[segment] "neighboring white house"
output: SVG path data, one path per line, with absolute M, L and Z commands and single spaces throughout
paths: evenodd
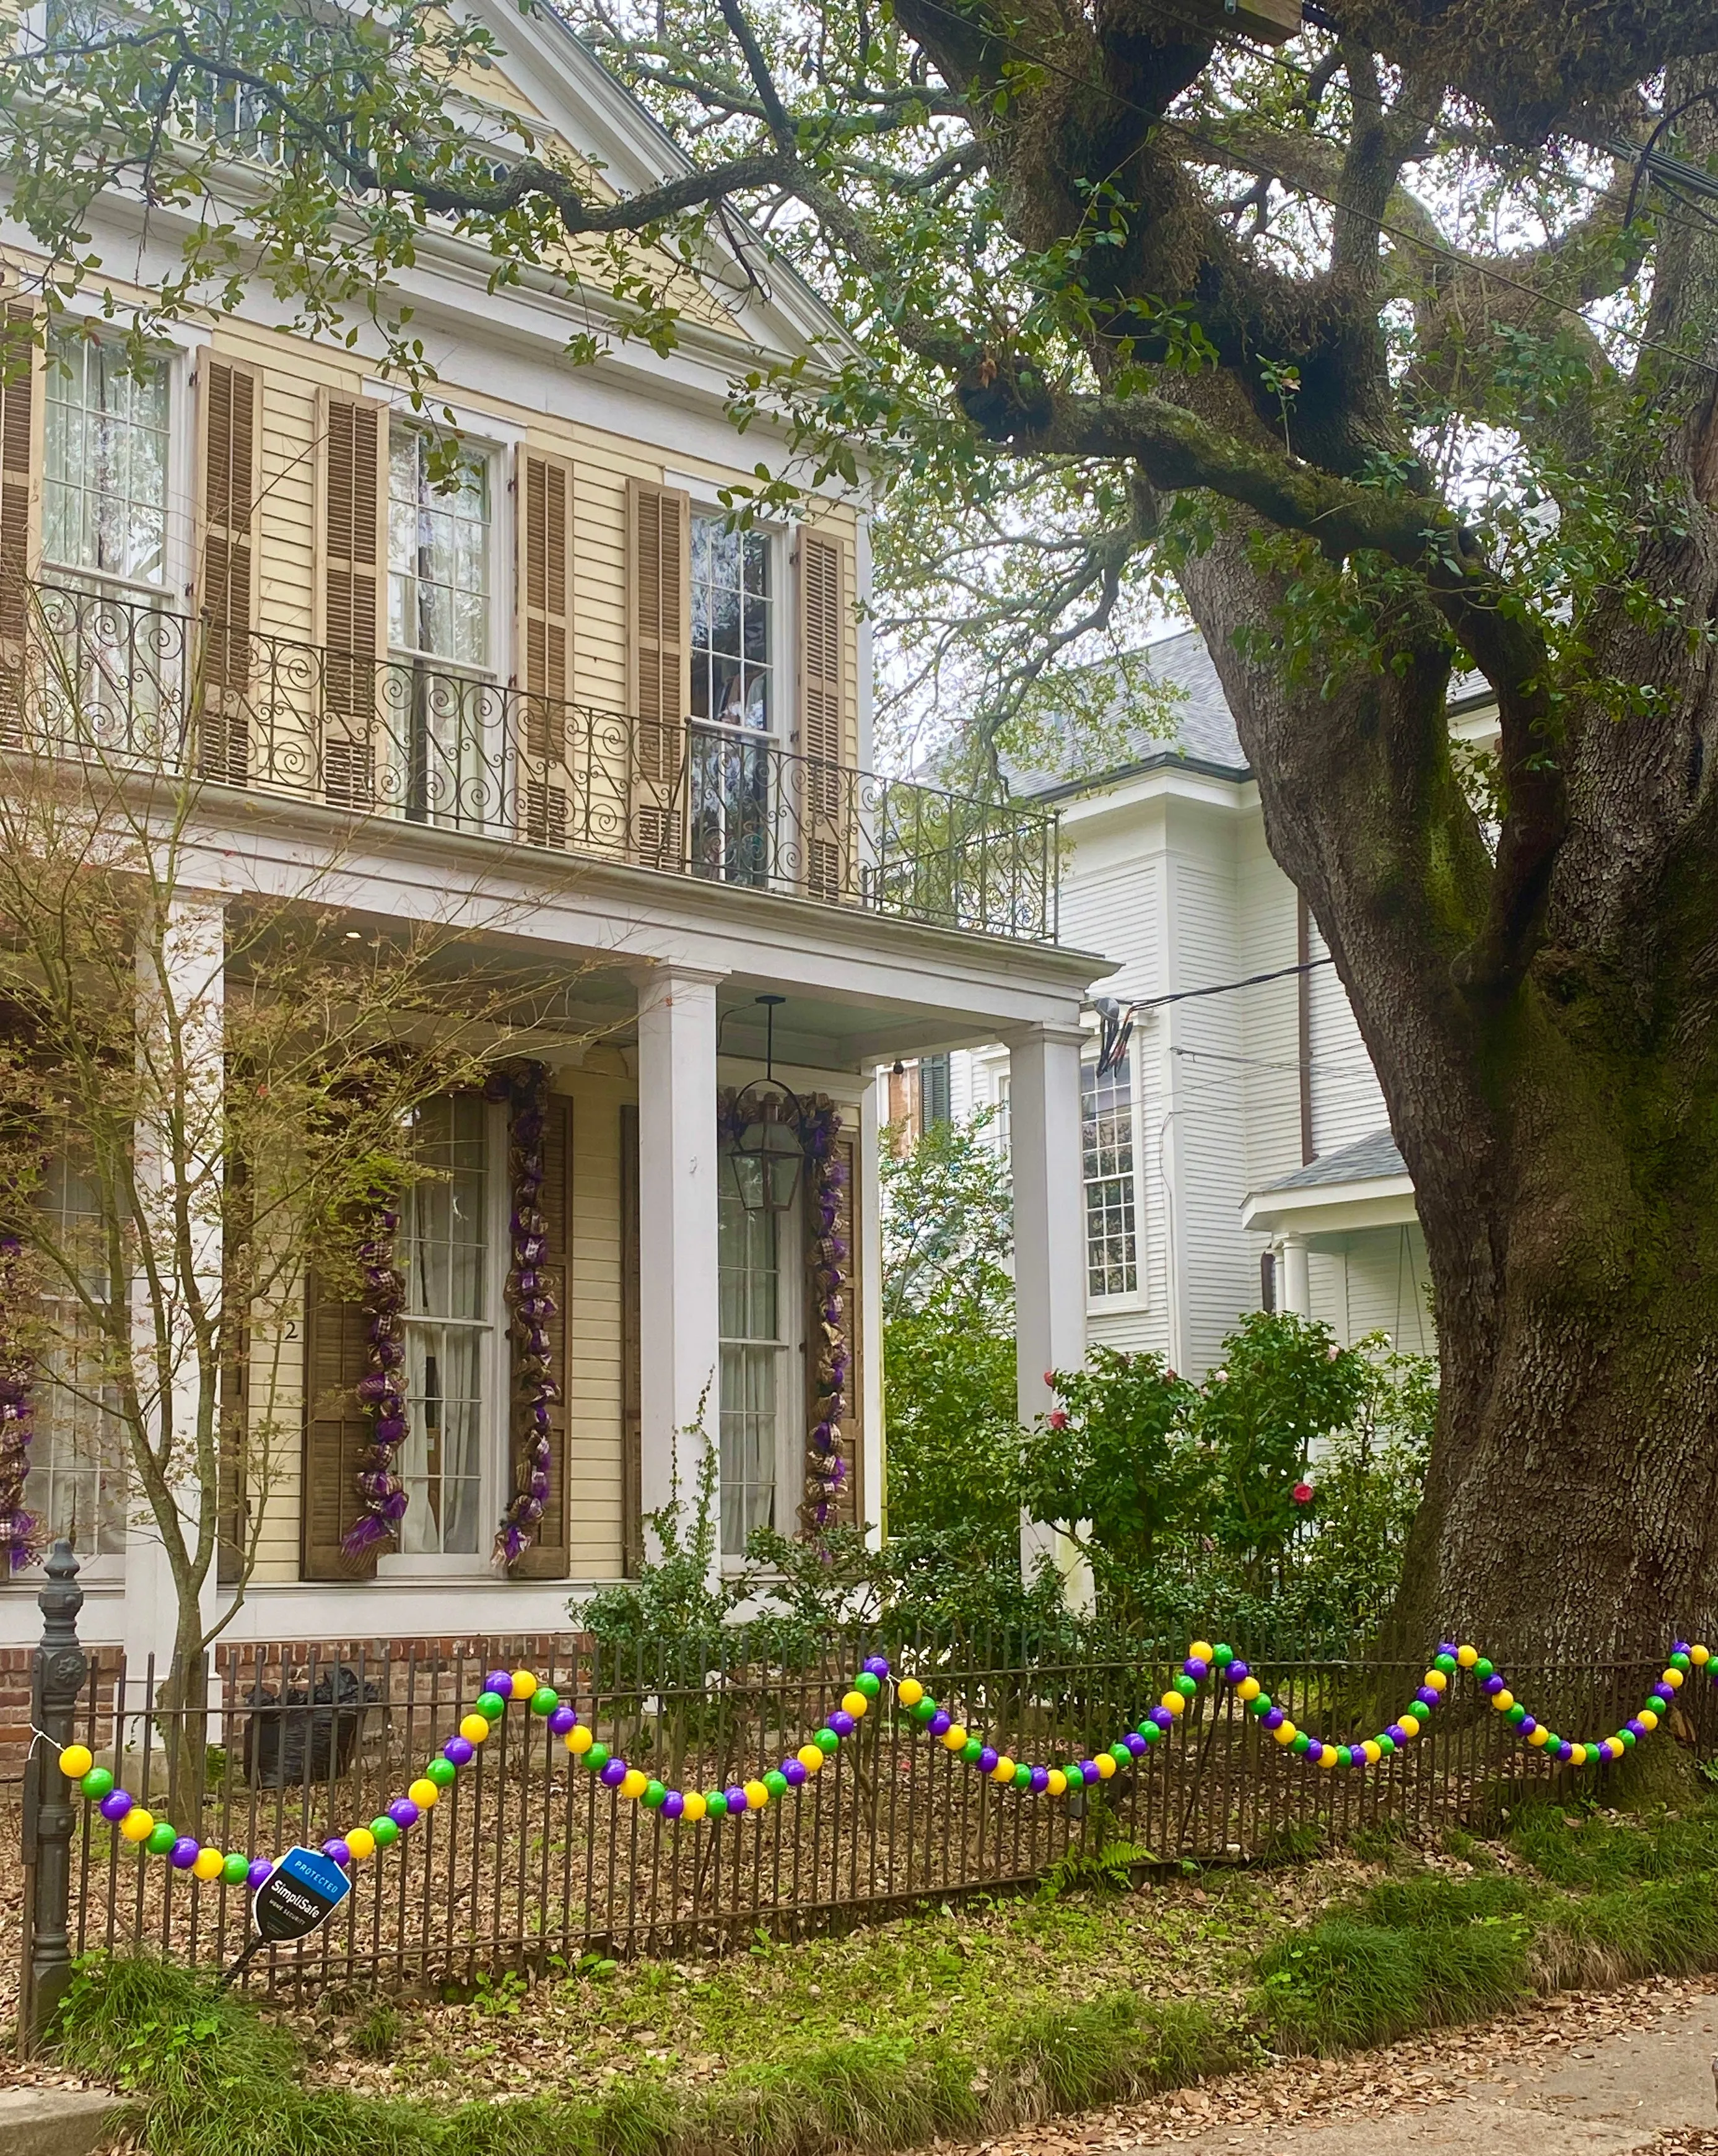
M 1083 1354 L 1076 1088 L 1083 998 L 1106 967 L 1055 932 L 1054 819 L 961 808 L 910 784 L 870 780 L 868 532 L 848 502 L 828 500 L 803 525 L 727 531 L 717 492 L 787 450 L 762 421 L 741 442 L 722 413 L 736 375 L 828 348 L 837 326 L 787 269 L 761 280 L 712 246 L 670 357 L 634 339 L 581 368 L 563 351 L 601 308 L 531 280 L 495 289 L 487 260 L 430 224 L 420 233 L 409 294 L 466 453 L 459 485 L 438 491 L 420 421 L 355 351 L 290 334 L 270 297 L 175 333 L 140 373 L 117 366 L 99 280 L 82 301 L 93 326 L 0 392 L 0 670 L 15 690 L 0 764 L 57 667 L 73 670 L 109 733 L 174 742 L 196 788 L 185 947 L 212 952 L 218 1013 L 223 909 L 248 893 L 336 895 L 355 928 L 397 919 L 474 921 L 472 947 L 562 967 L 572 983 L 567 1031 L 531 1044 L 553 1077 L 546 1173 L 559 1409 L 547 1514 L 526 1562 L 498 1573 L 490 1543 L 521 1466 L 510 1398 L 505 1112 L 474 1094 L 445 1104 L 447 1240 L 478 1286 L 456 1310 L 429 1269 L 409 1281 L 410 1432 L 399 1459 L 411 1505 L 396 1544 L 355 1559 L 344 1553 L 372 1429 L 354 1386 L 367 1369 L 364 1312 L 308 1291 L 285 1347 L 297 1402 L 268 1474 L 260 1563 L 228 1638 L 256 1640 L 542 1631 L 563 1624 L 568 1596 L 636 1566 L 644 1514 L 668 1496 L 674 1438 L 706 1410 L 721 1461 L 725 1557 L 756 1522 L 792 1528 L 833 1420 L 844 1469 L 837 1516 L 874 1522 L 881 1513 L 876 1070 L 931 1047 L 1013 1043 L 1023 1414 L 1047 1406 L 1042 1370 Z M 55 1530 L 75 1527 L 86 1560 L 85 1637 L 159 1652 L 172 1637 L 162 1562 L 104 1433 L 44 1382 L 27 1502 Z M 492 94 L 628 187 L 680 168 L 680 152 L 549 10 L 473 0 L 503 54 Z M 772 999 L 776 1074 L 828 1104 L 852 1171 L 828 1229 L 808 1186 L 782 1216 L 746 1212 L 725 1159 L 717 1099 L 764 1076 L 765 999 Z M 93 210 L 90 249 L 115 266 L 115 322 L 174 272 L 180 208 Z M 1 328 L 26 347 L 39 265 L 19 225 L 0 218 Z M 34 1637 L 36 1573 L 0 1587 L 0 1647 Z
M 1174 738 L 1096 779 L 1042 788 L 1031 798 L 1059 808 L 1064 852 L 1060 921 L 1067 940 L 1116 962 L 1101 993 L 1141 1009 L 1125 1065 L 1098 1079 L 1095 1029 L 1082 1065 L 1085 1284 L 1091 1340 L 1156 1351 L 1184 1372 L 1202 1373 L 1240 1315 L 1264 1306 L 1323 1318 L 1345 1342 L 1377 1330 L 1406 1349 L 1432 1347 L 1425 1254 L 1410 1181 L 1391 1136 L 1382 1097 L 1345 993 L 1296 893 L 1267 851 L 1259 800 L 1210 657 L 1197 631 L 1187 631 L 1151 646 L 1151 671 L 1173 690 Z M 1001 1047 L 952 1055 L 946 1094 L 955 1116 L 992 1104 L 1005 1134 L 1010 1114 L 1010 1058 Z M 1457 710 L 1463 734 L 1482 739 L 1489 722 L 1477 698 Z M 909 1076 L 896 1089 L 908 1108 L 918 1099 Z

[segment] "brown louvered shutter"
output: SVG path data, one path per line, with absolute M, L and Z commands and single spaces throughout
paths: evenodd
M 40 408 L 38 357 L 30 308 L 13 302 L 0 316 L 0 745 L 17 746 L 23 738 L 23 716 L 26 705 L 26 654 L 30 613 L 29 579 L 33 549 L 34 475 L 39 468 L 37 439 Z
M 633 729 L 632 825 L 633 858 L 646 865 L 677 869 L 683 865 L 685 842 L 685 774 L 690 676 L 690 499 L 685 493 L 633 481 L 628 487 L 628 656 Z
M 387 413 L 378 403 L 322 393 L 321 396 L 321 529 L 323 552 L 320 640 L 325 648 L 321 776 L 326 799 L 336 805 L 367 809 L 375 801 L 377 665 L 384 648 L 387 444 Z
M 203 629 L 198 726 L 198 767 L 203 777 L 242 786 L 249 779 L 249 704 L 256 598 L 254 521 L 258 493 L 261 383 L 249 370 L 204 352 L 198 367 L 200 465 L 197 599 Z
M 851 880 L 852 827 L 851 778 L 843 759 L 844 722 L 842 563 L 839 545 L 807 530 L 798 542 L 798 674 L 800 801 L 806 888 L 814 896 L 834 901 L 845 894 Z
M 831 1525 L 859 1525 L 864 1456 L 862 1358 L 861 1256 L 858 1232 L 858 1147 L 854 1139 L 838 1137 L 833 1150 L 845 1172 L 838 1196 L 834 1233 L 846 1245 L 842 1292 L 843 1329 L 846 1352 L 845 1404 L 840 1414 L 841 1450 L 845 1466 L 844 1479 L 831 1506 Z M 808 1282 L 807 1431 L 816 1420 L 822 1397 L 818 1365 L 823 1339 L 815 1278 Z M 812 1525 L 808 1502 L 803 1524 Z M 808 1440 L 808 1487 L 811 1458 Z
M 639 1217 L 639 1129 L 638 1106 L 628 1102 L 620 1107 L 622 1550 L 623 1576 L 637 1578 L 643 1563 L 641 1250 Z
M 567 843 L 570 793 L 567 737 L 572 657 L 572 475 L 570 467 L 553 459 L 521 449 L 517 475 L 519 550 L 520 649 L 522 656 L 520 798 L 521 835 L 535 844 L 563 848 Z
M 359 1559 L 349 1558 L 341 1549 L 341 1537 L 358 1517 L 361 1503 L 355 1480 L 372 1445 L 372 1423 L 356 1399 L 354 1389 L 368 1367 L 367 1323 L 362 1305 L 336 1298 L 311 1275 L 306 1282 L 305 1341 L 305 1415 L 300 1500 L 301 1570 L 305 1579 L 349 1579 L 373 1576 L 377 1552 L 373 1548 Z
M 551 1322 L 551 1370 L 561 1395 L 551 1409 L 550 1494 L 535 1538 L 510 1570 L 515 1578 L 559 1578 L 569 1572 L 570 1530 L 569 1415 L 571 1311 L 569 1260 L 572 1214 L 572 1103 L 565 1096 L 550 1095 L 543 1141 L 544 1179 L 541 1203 L 550 1256 L 544 1270 L 556 1305 L 556 1316 Z M 521 1430 L 515 1424 L 512 1454 L 515 1490 Z

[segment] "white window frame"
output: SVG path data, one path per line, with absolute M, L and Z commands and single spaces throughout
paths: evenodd
M 505 1286 L 510 1265 L 510 1188 L 508 1183 L 508 1125 L 505 1103 L 486 1101 L 485 1121 L 485 1200 L 487 1335 L 480 1361 L 482 1407 L 480 1435 L 480 1480 L 477 1548 L 472 1552 L 387 1552 L 377 1559 L 377 1580 L 492 1578 L 491 1533 L 512 1493 L 508 1486 L 511 1396 L 510 1315 L 505 1302 Z
M 1087 1307 L 1091 1314 L 1115 1314 L 1141 1311 L 1148 1307 L 1148 1236 L 1143 1137 L 1144 1132 L 1138 1040 L 1130 1040 L 1124 1060 L 1128 1076 L 1136 1286 L 1111 1294 L 1095 1291 L 1090 1286 L 1090 1245 L 1087 1194 L 1089 1185 L 1084 1172 L 1084 1083 L 1085 1072 L 1095 1062 L 1095 1046 L 1081 1058 L 1081 1212 L 1082 1259 L 1085 1276 Z
M 719 1336 L 716 1412 L 718 1466 L 720 1471 L 722 1409 L 720 1368 L 721 1351 L 730 1346 L 773 1346 L 776 1353 L 778 1383 L 776 1417 L 775 1500 L 776 1531 L 789 1537 L 796 1533 L 804 1492 L 805 1450 L 808 1443 L 806 1358 L 807 1306 L 805 1291 L 805 1172 L 804 1168 L 793 1208 L 779 1218 L 777 1250 L 777 1340 L 774 1342 L 737 1342 L 725 1335 Z M 722 1544 L 719 1476 L 717 1533 L 721 1565 L 730 1574 L 745 1568 L 744 1550 L 729 1552 Z M 731 1180 L 726 1143 L 720 1150 L 718 1173 Z

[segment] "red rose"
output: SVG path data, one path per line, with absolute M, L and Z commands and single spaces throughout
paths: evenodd
M 1044 1373 L 1043 1381 L 1046 1386 L 1054 1389 L 1056 1383 L 1056 1373 L 1052 1370 L 1047 1369 Z
M 1064 1430 L 1068 1426 L 1069 1419 L 1067 1413 L 1064 1409 L 1058 1409 L 1051 1411 L 1047 1418 L 1049 1428 L 1058 1430 Z
M 1312 1485 L 1303 1481 L 1296 1483 L 1294 1486 L 1291 1493 L 1294 1502 L 1298 1505 L 1304 1506 L 1312 1502 L 1315 1492 Z

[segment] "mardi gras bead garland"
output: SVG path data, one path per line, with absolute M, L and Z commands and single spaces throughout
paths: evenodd
M 826 1527 L 848 1473 L 842 1440 L 850 1353 L 844 1322 L 849 1242 L 841 1231 L 842 1195 L 847 1183 L 846 1168 L 835 1145 L 842 1119 L 833 1104 L 819 1101 L 808 1117 L 802 1135 L 810 1168 L 816 1231 L 809 1256 L 810 1278 L 816 1302 L 818 1344 L 805 1507 L 809 1525 Z
M 518 1488 L 500 1522 L 495 1544 L 496 1560 L 510 1568 L 535 1539 L 549 1497 L 551 1457 L 551 1409 L 560 1392 L 551 1373 L 551 1341 L 548 1328 L 557 1311 L 543 1266 L 548 1255 L 547 1222 L 539 1206 L 545 1181 L 544 1137 L 548 1111 L 549 1075 L 546 1065 L 534 1061 L 518 1074 L 498 1073 L 486 1089 L 490 1098 L 507 1100 L 510 1106 L 510 1148 L 513 1181 L 510 1224 L 511 1262 L 505 1290 L 515 1342 L 514 1377 L 525 1430 Z
M 400 1216 L 395 1206 L 383 1202 L 376 1207 L 368 1235 L 357 1252 L 364 1286 L 363 1306 L 367 1322 L 370 1367 L 356 1388 L 357 1399 L 372 1418 L 371 1450 L 356 1480 L 364 1509 L 342 1539 L 342 1548 L 349 1557 L 360 1557 L 379 1543 L 397 1535 L 408 1507 L 408 1493 L 393 1469 L 394 1456 L 408 1432 L 405 1391 L 404 1279 L 396 1263 L 394 1242 Z
M 894 1677 L 886 1656 L 869 1657 L 841 1700 L 806 1743 L 761 1777 L 701 1792 L 672 1789 L 600 1743 L 569 1704 L 529 1671 L 494 1671 L 456 1732 L 403 1795 L 372 1821 L 326 1840 L 322 1852 L 344 1868 L 396 1843 L 431 1811 L 515 1702 L 525 1703 L 603 1785 L 669 1820 L 691 1823 L 756 1813 L 802 1788 L 825 1767 L 891 1681 L 910 1724 L 999 1786 L 1057 1799 L 1109 1779 L 1144 1758 L 1171 1733 L 1203 1683 L 1225 1683 L 1281 1748 L 1324 1768 L 1363 1769 L 1405 1746 L 1447 1697 L 1452 1679 L 1464 1670 L 1527 1743 L 1576 1768 L 1617 1759 L 1657 1728 L 1691 1670 L 1704 1669 L 1718 1683 L 1718 1667 L 1705 1645 L 1674 1642 L 1667 1666 L 1640 1709 L 1613 1735 L 1582 1743 L 1562 1738 L 1522 1708 L 1490 1662 L 1469 1644 L 1441 1644 L 1413 1701 L 1377 1736 L 1340 1744 L 1300 1732 L 1229 1646 L 1195 1641 L 1171 1687 L 1135 1729 L 1091 1757 L 1051 1766 L 1016 1761 L 962 1727 L 914 1677 Z M 136 1802 L 81 1743 L 63 1748 L 58 1764 L 126 1840 L 202 1880 L 259 1887 L 272 1868 L 269 1860 L 203 1847 Z
M 0 1235 L 0 1548 L 5 1551 L 9 1572 L 17 1572 L 30 1561 L 38 1540 L 37 1520 L 23 1505 L 33 1426 L 31 1387 L 34 1373 L 31 1358 L 8 1327 L 8 1315 L 23 1306 L 23 1286 L 21 1276 L 23 1245 L 18 1235 Z

